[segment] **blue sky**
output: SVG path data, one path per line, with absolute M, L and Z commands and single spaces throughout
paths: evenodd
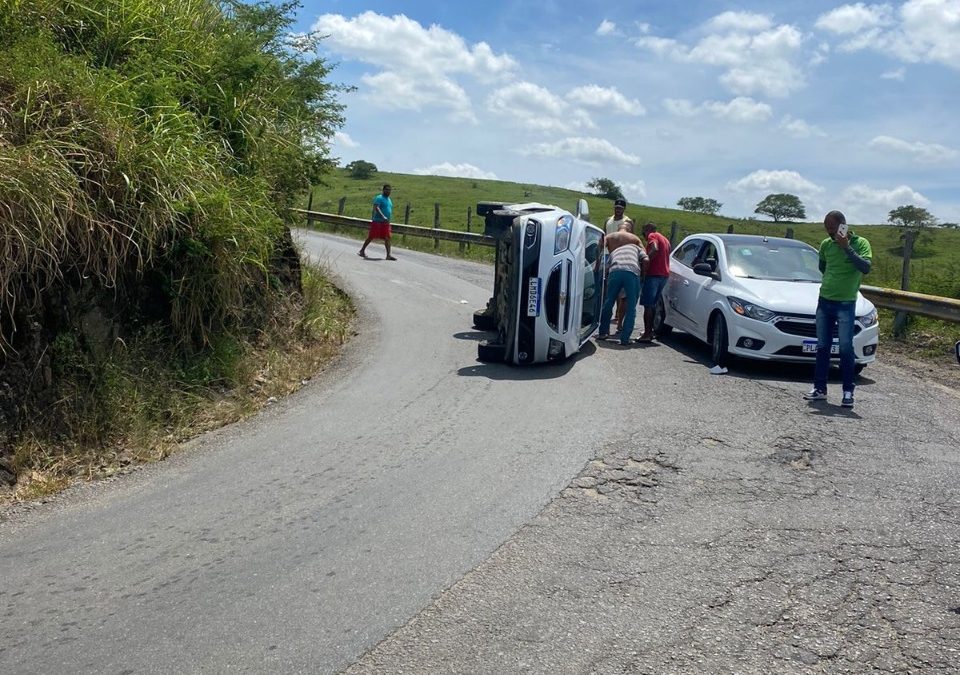
M 775 191 L 799 195 L 812 221 L 834 208 L 844 211 L 852 223 L 885 222 L 890 210 L 904 204 L 923 206 L 942 221 L 960 222 L 960 0 L 911 0 L 879 4 L 789 0 L 781 2 L 683 0 L 607 2 L 576 0 L 455 2 L 304 0 L 296 29 L 323 33 L 320 55 L 336 65 L 331 80 L 357 88 L 343 97 L 347 121 L 332 150 L 344 163 L 361 158 L 389 171 L 488 178 L 582 189 L 591 177 L 613 178 L 632 202 L 671 207 L 684 195 L 719 199 L 724 216 L 749 217 L 759 199 Z

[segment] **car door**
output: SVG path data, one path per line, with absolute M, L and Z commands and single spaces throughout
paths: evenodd
M 682 242 L 672 257 L 669 282 L 664 292 L 664 302 L 668 312 L 668 323 L 676 328 L 689 332 L 694 332 L 696 324 L 695 320 L 691 315 L 694 309 L 692 303 L 691 286 L 695 281 L 696 276 L 691 268 L 704 243 L 704 239 L 695 237 Z
M 707 340 L 707 333 L 709 326 L 709 320 L 718 294 L 715 290 L 719 283 L 718 278 L 693 273 L 690 283 L 686 288 L 686 305 L 691 322 L 691 331 L 700 338 Z M 711 265 L 715 272 L 719 274 L 721 267 L 720 253 L 715 243 L 707 238 L 699 249 L 691 267 L 703 263 L 707 263 Z

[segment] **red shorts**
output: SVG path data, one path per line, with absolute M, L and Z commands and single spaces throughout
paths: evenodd
M 369 229 L 368 237 L 372 239 L 389 239 L 391 236 L 391 227 L 389 222 L 383 221 L 371 221 Z

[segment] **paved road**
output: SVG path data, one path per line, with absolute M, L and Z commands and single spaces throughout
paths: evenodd
M 960 395 L 881 364 L 867 369 L 854 413 L 830 404 L 804 404 L 807 369 L 742 365 L 723 378 L 706 373 L 706 350 L 682 336 L 652 347 L 622 350 L 601 345 L 564 366 L 521 370 L 478 364 L 468 314 L 485 300 L 490 283 L 488 268 L 401 251 L 399 263 L 357 259 L 356 243 L 310 234 L 304 241 L 361 299 L 360 332 L 342 361 L 304 391 L 250 422 L 206 438 L 201 447 L 121 482 L 78 493 L 0 526 L 0 672 L 266 672 L 467 672 L 510 673 L 955 671 L 960 660 Z
M 109 672 L 332 672 L 349 664 L 485 558 L 544 507 L 595 454 L 599 430 L 610 426 L 603 383 L 613 372 L 613 361 L 589 357 L 556 367 L 522 370 L 478 363 L 471 313 L 486 302 L 493 277 L 489 267 L 403 251 L 399 263 L 357 258 L 357 242 L 305 234 L 305 246 L 345 282 L 360 304 L 359 333 L 340 362 L 300 393 L 253 420 L 205 438 L 202 447 L 114 484 L 87 490 L 0 524 L 0 673 Z

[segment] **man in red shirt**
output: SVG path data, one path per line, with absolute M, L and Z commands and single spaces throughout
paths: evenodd
M 654 336 L 652 330 L 654 312 L 655 308 L 669 277 L 669 262 L 671 247 L 669 240 L 658 232 L 655 224 L 649 222 L 641 229 L 647 242 L 646 250 L 649 258 L 649 262 L 640 297 L 640 303 L 644 308 L 644 331 L 637 342 L 651 342 Z

